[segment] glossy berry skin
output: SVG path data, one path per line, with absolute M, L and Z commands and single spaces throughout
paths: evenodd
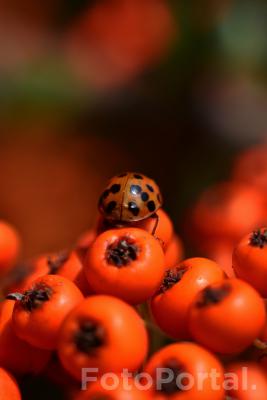
M 90 248 L 84 265 L 85 271 L 89 286 L 95 293 L 112 295 L 121 299 L 131 304 L 138 304 L 144 302 L 156 292 L 160 285 L 164 275 L 165 269 L 165 262 L 164 253 L 160 244 L 152 235 L 141 229 L 135 228 L 122 228 L 107 231 L 98 236 Z
M 263 297 L 267 298 L 267 264 L 266 260 L 267 258 L 267 228 L 263 228 L 246 235 L 235 248 L 233 254 L 233 268 L 237 276 L 251 284 Z
M 0 307 L 0 365 L 17 375 L 32 374 L 38 374 L 44 370 L 49 361 L 52 352 L 46 350 L 38 349 L 34 347 L 22 340 L 15 334 L 12 322 L 12 315 L 15 303 L 13 300 L 6 300 L 1 302 Z
M 255 289 L 245 282 L 238 279 L 229 279 L 210 285 L 199 293 L 196 297 L 190 309 L 189 322 L 189 329 L 192 336 L 197 342 L 214 352 L 225 354 L 236 354 L 240 353 L 250 346 L 260 335 L 264 327 L 266 319 L 265 305 L 263 300 Z
M 22 400 L 20 392 L 17 384 L 14 378 L 4 369 L 0 367 L 0 396 L 1 400 Z
M 101 295 L 95 295 L 87 298 L 76 307 L 66 318 L 61 327 L 58 344 L 58 353 L 62 364 L 67 371 L 77 380 L 81 380 L 81 368 L 99 368 L 99 374 L 107 372 L 112 372 L 121 373 L 124 368 L 134 371 L 138 370 L 146 357 L 148 349 L 148 338 L 144 322 L 135 310 L 126 303 L 114 297 Z
M 152 299 L 150 305 L 153 317 L 157 325 L 168 335 L 176 339 L 189 339 L 190 335 L 188 331 L 188 319 L 189 309 L 194 300 L 195 296 L 204 288 L 213 283 L 220 281 L 224 278 L 224 273 L 218 264 L 209 259 L 201 258 L 192 258 L 183 261 L 175 268 L 166 272 L 165 277 L 160 290 Z
M 47 275 L 36 280 L 30 288 L 21 295 L 17 295 L 18 299 L 15 305 L 12 319 L 15 332 L 19 338 L 38 348 L 51 350 L 56 348 L 58 339 L 59 330 L 63 321 L 68 313 L 78 304 L 83 300 L 83 295 L 74 283 L 64 277 L 56 275 Z
M 127 172 L 113 177 L 102 194 L 99 201 L 99 210 L 105 219 L 117 222 L 125 222 L 138 221 L 147 218 L 155 213 L 162 205 L 162 197 L 158 186 L 153 180 L 140 173 Z
M 230 390 L 227 390 L 227 394 L 229 397 L 229 399 L 242 400 L 266 400 L 267 390 L 267 379 L 266 374 L 262 368 L 258 364 L 251 362 L 247 362 L 243 363 L 239 362 L 233 363 L 235 364 L 231 364 L 227 367 L 226 376 L 227 379 L 227 374 L 234 374 L 235 378 L 238 383 L 235 388 L 231 384 L 231 376 L 229 375 L 229 380 Z
M 144 371 L 150 375 L 154 381 L 151 396 L 153 400 L 165 400 L 169 399 L 174 400 L 224 400 L 223 379 L 224 370 L 220 362 L 212 353 L 198 345 L 193 343 L 182 342 L 169 345 L 161 349 L 152 356 L 145 366 Z M 185 390 L 178 390 L 175 381 L 161 385 L 161 390 L 156 390 L 156 377 L 158 368 L 168 368 L 173 371 L 175 379 L 182 373 L 190 374 L 195 384 Z M 202 374 L 210 376 L 211 371 L 215 371 L 218 377 L 216 381 L 218 387 L 215 391 L 211 379 L 206 379 L 203 383 L 202 387 L 198 386 L 199 378 Z M 182 381 L 185 385 L 187 383 Z

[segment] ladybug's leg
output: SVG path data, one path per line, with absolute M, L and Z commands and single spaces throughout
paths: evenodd
M 158 226 L 159 220 L 159 216 L 155 213 L 150 217 L 155 218 L 155 224 L 151 233 L 155 238 L 156 239 L 159 241 L 162 247 L 163 249 L 165 245 L 165 244 L 162 239 L 158 238 L 155 234 Z
M 150 217 L 155 218 L 155 224 L 152 231 L 152 235 L 155 236 L 156 230 L 158 226 L 159 220 L 158 214 L 155 213 Z

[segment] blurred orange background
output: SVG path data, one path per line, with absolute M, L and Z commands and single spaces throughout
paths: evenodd
M 233 158 L 242 149 L 265 141 L 267 129 L 267 96 L 266 83 L 267 71 L 266 24 L 267 6 L 265 1 L 234 1 L 120 0 L 61 0 L 41 2 L 32 1 L 2 0 L 0 7 L 0 179 L 1 184 L 0 215 L 17 226 L 23 237 L 23 257 L 70 246 L 82 230 L 94 226 L 98 196 L 110 176 L 124 170 L 140 171 L 154 178 L 162 188 L 165 200 L 165 207 L 172 217 L 179 233 L 184 223 L 185 212 L 203 189 L 219 180 L 228 179 Z

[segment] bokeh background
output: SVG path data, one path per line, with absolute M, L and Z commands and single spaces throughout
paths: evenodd
M 58 250 L 72 245 L 81 232 L 94 226 L 97 216 L 97 201 L 107 179 L 117 173 L 127 170 L 140 171 L 154 178 L 161 187 L 165 200 L 164 207 L 172 218 L 176 230 L 186 243 L 186 255 L 194 254 L 190 241 L 190 226 L 187 222 L 188 211 L 204 189 L 216 182 L 229 179 L 233 162 L 240 151 L 265 142 L 267 133 L 267 0 L 45 0 L 0 0 L 0 219 L 8 220 L 18 228 L 23 240 L 22 258 L 29 258 L 41 253 Z M 25 398 L 58 399 L 65 398 L 42 377 L 23 381 L 23 394 Z M 232 237 L 229 243 L 220 242 L 219 258 L 231 267 Z M 264 181 L 259 186 L 267 185 L 267 147 L 261 162 L 265 167 Z M 240 220 L 246 220 L 246 193 L 239 202 L 243 207 Z
M 168 0 L 49 0 L 42 2 L 31 0 L 1 0 L 0 10 L 0 216 L 17 226 L 23 237 L 23 257 L 70 246 L 82 230 L 92 227 L 96 218 L 96 207 L 98 196 L 107 179 L 115 173 L 126 170 L 140 171 L 154 178 L 162 188 L 165 200 L 165 207 L 172 217 L 178 231 L 181 235 L 185 211 L 207 185 L 228 177 L 234 155 L 242 149 L 265 140 L 267 129 L 267 3 L 263 0 Z

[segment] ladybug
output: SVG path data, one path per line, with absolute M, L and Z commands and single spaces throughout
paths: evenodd
M 107 187 L 102 194 L 99 201 L 99 210 L 106 220 L 121 224 L 145 219 L 152 216 L 158 218 L 156 212 L 162 205 L 162 197 L 158 185 L 151 179 L 142 174 L 133 172 L 128 172 L 116 176 L 111 179 Z

